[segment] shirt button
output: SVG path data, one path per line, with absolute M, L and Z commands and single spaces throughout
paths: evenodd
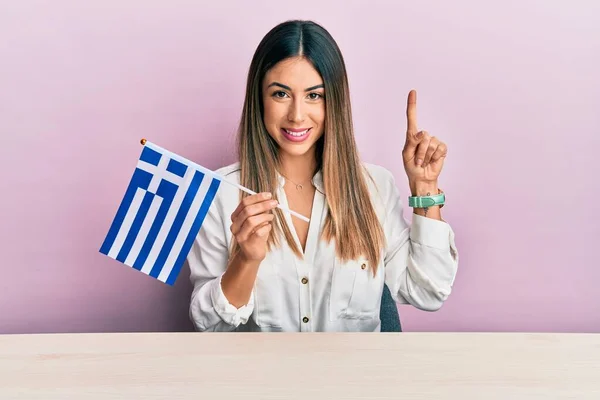
M 361 266 L 362 271 L 363 270 L 366 269 L 367 265 L 363 263 Z
M 308 317 L 305 317 L 301 320 L 305 323 L 308 323 L 309 319 Z
M 306 284 L 308 283 L 308 279 L 305 277 L 304 276 L 301 280 L 302 284 Z

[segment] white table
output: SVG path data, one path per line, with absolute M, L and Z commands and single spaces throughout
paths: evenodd
M 0 335 L 0 399 L 184 399 L 209 400 L 222 398 L 233 399 L 470 399 L 486 400 L 545 399 L 600 399 L 600 335 L 593 334 L 417 333 L 322 334 L 242 333 L 128 333 L 112 334 Z

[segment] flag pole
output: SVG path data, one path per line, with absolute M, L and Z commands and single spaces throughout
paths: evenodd
M 238 184 L 230 181 L 218 174 L 211 170 L 207 170 L 219 179 L 251 195 L 255 195 L 257 193 Z M 296 212 L 286 208 L 278 204 L 276 208 L 280 208 L 283 211 L 291 214 L 308 223 L 310 219 Z M 144 146 L 146 145 L 147 141 L 144 137 L 139 142 Z M 189 160 L 185 160 L 195 165 L 197 165 Z

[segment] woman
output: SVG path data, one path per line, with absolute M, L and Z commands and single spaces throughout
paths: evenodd
M 194 287 L 190 307 L 190 317 L 198 331 L 380 331 L 379 311 L 384 283 L 389 287 L 395 301 L 431 311 L 439 309 L 450 293 L 457 269 L 458 258 L 452 228 L 441 219 L 440 204 L 426 208 L 415 202 L 412 227 L 403 218 L 404 207 L 391 173 L 382 167 L 360 162 L 353 134 L 349 91 L 344 61 L 336 42 L 324 28 L 309 21 L 288 21 L 273 28 L 260 43 L 251 62 L 238 138 L 239 162 L 217 170 L 221 175 L 258 193 L 250 196 L 229 185 L 222 185 L 188 257 Z M 412 196 L 418 201 L 438 194 L 438 179 L 446 154 L 446 145 L 416 127 L 416 93 L 410 91 L 407 108 L 408 128 L 403 158 Z M 276 208 L 277 204 L 309 217 L 309 223 Z

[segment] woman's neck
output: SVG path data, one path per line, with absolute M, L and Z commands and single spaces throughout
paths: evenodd
M 288 154 L 280 154 L 280 166 L 281 170 L 280 173 L 289 180 L 299 184 L 305 184 L 311 180 L 316 170 L 316 160 L 314 152 L 307 152 L 306 154 L 298 156 L 291 156 Z

